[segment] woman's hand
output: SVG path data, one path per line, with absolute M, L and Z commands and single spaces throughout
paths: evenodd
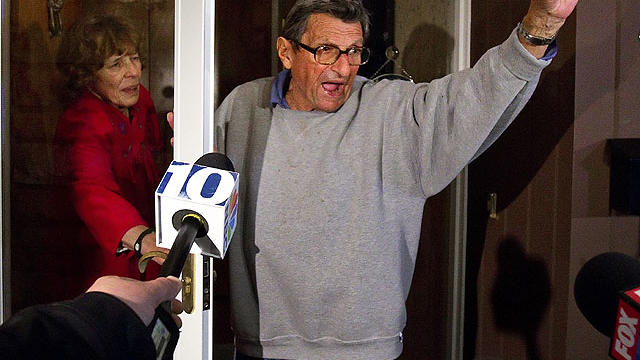
M 174 113 L 172 112 L 168 112 L 167 115 L 167 121 L 172 130 L 174 130 Z M 173 148 L 174 144 L 174 140 L 173 136 L 170 140 L 171 145 Z
M 167 121 L 172 130 L 174 130 L 174 113 L 172 112 L 168 112 L 167 115 Z M 174 138 L 173 136 L 170 140 L 171 145 L 173 148 L 174 144 Z M 218 147 L 214 145 L 214 147 L 213 151 L 216 152 L 218 151 L 217 148 Z
M 155 232 L 152 232 L 144 237 L 142 241 L 141 251 L 142 255 L 146 254 L 150 252 L 155 251 L 161 252 L 167 254 L 169 253 L 169 249 L 156 246 L 156 241 Z M 155 256 L 151 259 L 158 264 L 161 265 L 163 264 L 165 259 L 157 256 Z
M 168 254 L 169 253 L 169 249 L 156 246 L 156 239 L 155 232 L 150 232 L 152 233 L 147 234 L 142 238 L 140 251 L 142 255 L 153 251 L 157 251 Z M 124 245 L 127 249 L 134 249 L 134 245 L 140 234 L 148 228 L 143 225 L 138 225 L 131 228 L 126 232 L 121 240 Z M 152 260 L 162 266 L 164 259 L 159 257 L 154 257 Z

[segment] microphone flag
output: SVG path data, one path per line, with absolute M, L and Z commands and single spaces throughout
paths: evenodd
M 638 336 L 640 313 L 640 287 L 621 293 L 618 309 L 614 332 L 611 339 L 610 350 L 610 355 L 613 359 L 620 360 L 640 360 L 640 347 L 638 347 Z
M 157 245 L 164 247 L 171 247 L 176 237 L 184 216 L 195 212 L 204 220 L 206 235 L 196 238 L 195 242 L 198 246 L 191 247 L 191 253 L 200 254 L 222 259 L 225 255 L 230 241 L 236 227 L 238 206 L 238 173 L 207 166 L 176 161 L 172 161 L 156 190 L 155 199 L 156 223 Z

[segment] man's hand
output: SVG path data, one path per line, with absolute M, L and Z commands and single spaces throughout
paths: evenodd
M 167 277 L 162 277 L 149 281 L 141 281 L 123 277 L 113 276 L 105 276 L 98 279 L 86 292 L 100 292 L 109 294 L 117 298 L 122 301 L 132 309 L 148 327 L 154 316 L 155 310 L 163 301 L 171 301 L 171 308 L 172 316 L 180 329 L 182 323 L 177 315 L 183 311 L 181 302 L 175 298 L 182 288 L 181 281 L 175 277 L 171 276 Z
M 535 14 L 537 16 L 554 18 L 563 21 L 571 15 L 575 8 L 579 0 L 532 0 L 530 6 L 529 13 Z
M 551 38 L 556 35 L 566 20 L 573 12 L 579 0 L 531 0 L 529 9 L 522 22 L 523 28 L 531 35 L 542 38 Z M 520 41 L 529 52 L 537 58 L 543 57 L 548 46 L 536 46 L 531 44 L 521 37 L 519 37 Z

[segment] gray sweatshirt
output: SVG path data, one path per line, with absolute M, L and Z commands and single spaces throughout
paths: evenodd
M 488 51 L 473 68 L 427 83 L 382 80 L 378 83 L 357 80 L 345 104 L 335 113 L 294 111 L 269 104 L 272 79 L 261 79 L 241 85 L 227 97 L 216 113 L 218 145 L 230 158 L 241 175 L 239 225 L 229 250 L 232 321 L 238 352 L 257 357 L 296 359 L 394 359 L 402 353 L 402 331 L 406 322 L 405 303 L 413 274 L 425 201 L 448 185 L 467 164 L 497 138 L 527 102 L 547 61 L 537 60 L 522 47 L 514 32 L 504 43 Z

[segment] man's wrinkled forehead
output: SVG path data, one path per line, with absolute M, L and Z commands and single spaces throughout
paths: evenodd
M 322 44 L 342 46 L 363 46 L 363 36 L 362 27 L 359 22 L 345 22 L 342 20 L 325 13 L 318 13 L 310 16 L 307 22 L 307 26 L 301 40 L 311 40 L 317 44 Z

